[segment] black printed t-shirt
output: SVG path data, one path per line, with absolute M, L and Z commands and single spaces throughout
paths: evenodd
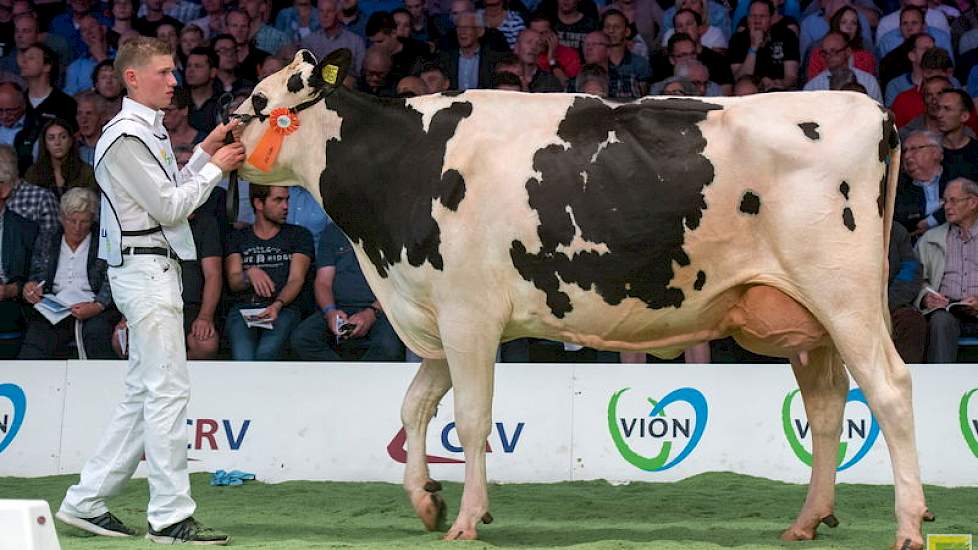
M 216 217 L 209 213 L 200 211 L 189 221 L 193 236 L 198 260 L 181 261 L 183 288 L 183 301 L 185 305 L 198 305 L 202 303 L 202 296 L 204 281 L 200 260 L 210 257 L 223 257 L 223 249 L 221 234 Z
M 228 255 L 238 253 L 242 258 L 242 268 L 245 272 L 252 267 L 259 267 L 269 276 L 275 286 L 275 290 L 271 298 L 264 298 L 255 294 L 253 287 L 249 285 L 246 290 L 232 296 L 233 303 L 255 305 L 255 307 L 264 307 L 270 304 L 281 291 L 287 282 L 293 254 L 300 253 L 311 259 L 315 257 L 312 234 L 305 227 L 289 224 L 284 224 L 275 236 L 267 240 L 258 238 L 251 227 L 235 231 L 231 235 L 229 240 Z M 286 307 L 293 307 L 293 303 Z
M 788 61 L 798 62 L 800 58 L 798 37 L 792 30 L 784 26 L 773 26 L 770 30 L 770 39 L 756 52 L 756 61 L 753 76 L 759 79 L 766 77 L 773 79 L 784 79 L 784 63 Z M 738 64 L 743 64 L 746 59 L 750 45 L 750 36 L 749 31 L 745 30 L 734 34 L 730 41 L 728 53 L 731 65 Z

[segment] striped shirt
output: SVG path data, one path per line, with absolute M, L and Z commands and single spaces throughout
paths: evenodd
M 497 29 L 504 35 L 511 50 L 514 49 L 519 33 L 526 28 L 524 21 L 517 13 L 511 10 L 507 10 L 505 18 Z M 484 10 L 479 10 L 479 13 L 484 15 Z
M 945 268 L 939 291 L 945 296 L 953 300 L 957 300 L 970 296 L 978 296 L 978 237 L 978 224 L 974 224 L 964 236 L 959 226 L 951 225 L 946 242 L 946 249 Z

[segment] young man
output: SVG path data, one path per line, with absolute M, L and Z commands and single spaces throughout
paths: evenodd
M 185 168 L 179 171 L 164 127 L 162 108 L 169 104 L 176 84 L 172 54 L 167 43 L 151 38 L 138 38 L 121 46 L 114 67 L 129 92 L 121 111 L 105 128 L 96 148 L 96 176 L 102 195 L 99 257 L 107 261 L 114 301 L 129 323 L 130 345 L 125 397 L 118 408 L 92 459 L 83 467 L 80 482 L 69 489 L 56 517 L 67 524 L 97 535 L 123 537 L 136 534 L 107 510 L 106 499 L 120 491 L 145 454 L 150 492 L 147 539 L 164 544 L 184 543 L 227 544 L 229 536 L 201 527 L 192 517 L 196 505 L 190 495 L 185 426 L 191 384 L 186 362 L 179 260 L 195 259 L 195 247 L 187 216 L 204 203 L 224 173 L 240 166 L 244 159 L 244 147 L 238 142 L 223 146 L 225 135 L 238 124 L 221 125 L 205 138 Z

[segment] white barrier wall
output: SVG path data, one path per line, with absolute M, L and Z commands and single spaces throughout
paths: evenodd
M 669 481 L 709 471 L 729 471 L 793 482 L 808 482 L 810 441 L 805 413 L 790 370 L 786 365 L 503 365 L 497 366 L 492 430 L 487 442 L 488 471 L 491 481 L 518 482 L 606 479 L 614 481 Z M 192 363 L 193 392 L 186 431 L 192 471 L 246 470 L 269 482 L 299 479 L 400 482 L 403 474 L 404 440 L 399 418 L 402 397 L 417 367 L 413 364 Z M 79 472 L 123 392 L 123 362 L 0 363 L 0 476 L 36 476 Z M 978 486 L 978 365 L 923 365 L 912 367 L 916 426 L 924 483 L 948 486 Z M 886 444 L 858 389 L 853 384 L 847 404 L 839 476 L 841 482 L 892 483 Z M 462 454 L 453 420 L 452 393 L 447 394 L 429 428 L 427 450 L 435 479 L 463 480 Z

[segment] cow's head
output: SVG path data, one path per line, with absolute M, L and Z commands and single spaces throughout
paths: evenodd
M 343 49 L 332 53 L 319 63 L 309 50 L 300 50 L 289 65 L 264 79 L 257 85 L 249 98 L 243 102 L 233 115 L 245 124 L 242 139 L 249 157 L 241 169 L 242 175 L 249 181 L 262 184 L 300 183 L 319 198 L 318 181 L 326 161 L 325 150 L 315 150 L 316 144 L 323 144 L 331 138 L 339 138 L 340 120 L 336 113 L 324 108 L 322 100 L 341 86 L 348 72 L 352 57 L 349 50 Z

